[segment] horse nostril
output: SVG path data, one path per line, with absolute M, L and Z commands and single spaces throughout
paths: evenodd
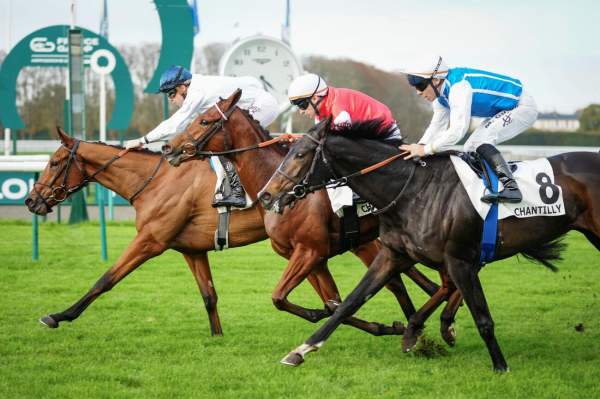
M 162 146 L 162 150 L 163 154 L 167 155 L 171 154 L 172 150 L 172 147 L 168 144 L 166 144 Z
M 24 202 L 26 206 L 30 207 L 32 205 L 33 201 L 30 197 L 27 197 L 25 201 Z

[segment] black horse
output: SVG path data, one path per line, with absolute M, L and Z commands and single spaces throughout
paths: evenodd
M 304 355 L 319 348 L 344 318 L 354 313 L 393 276 L 418 262 L 438 270 L 446 268 L 453 282 L 463 296 L 491 356 L 494 370 L 507 371 L 508 367 L 494 335 L 494 324 L 479 280 L 482 221 L 473 208 L 448 156 L 441 155 L 425 158 L 426 162 L 419 162 L 398 160 L 366 174 L 352 173 L 399 153 L 396 147 L 374 140 L 380 127 L 377 121 L 369 121 L 338 130 L 329 135 L 330 122 L 319 124 L 293 146 L 276 173 L 259 194 L 264 208 L 271 208 L 278 201 L 279 209 L 295 200 L 294 192 L 304 196 L 306 187 L 301 184 L 317 162 L 325 162 L 336 176 L 354 176 L 347 179 L 348 185 L 362 197 L 384 212 L 380 214 L 380 237 L 383 247 L 364 277 L 331 318 L 302 345 L 282 359 L 283 364 L 298 365 L 304 360 Z M 596 153 L 572 152 L 548 158 L 555 175 L 555 184 L 562 187 L 566 215 L 551 217 L 509 218 L 499 221 L 496 259 L 503 259 L 521 253 L 553 269 L 551 261 L 560 259 L 560 238 L 571 229 L 581 231 L 595 247 L 600 250 L 600 155 Z

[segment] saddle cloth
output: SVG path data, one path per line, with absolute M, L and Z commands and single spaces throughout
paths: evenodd
M 523 195 L 523 201 L 517 204 L 499 203 L 498 210 L 498 219 L 503 219 L 513 216 L 521 218 L 540 216 L 559 216 L 565 214 L 564 201 L 561 187 L 554 183 L 554 174 L 549 161 L 545 158 L 515 163 L 517 167 L 513 174 Z M 481 179 L 464 160 L 457 156 L 451 154 L 450 158 L 474 208 L 483 220 L 485 218 L 491 205 L 480 201 L 486 190 Z M 499 181 L 499 191 L 503 188 Z
M 210 157 L 210 164 L 217 177 L 217 179 L 214 191 L 215 195 L 219 191 L 222 186 L 222 184 L 226 177 L 224 169 L 219 160 L 217 156 L 213 157 Z M 245 189 L 244 190 L 246 202 L 246 207 L 242 208 L 232 207 L 231 210 L 238 210 L 250 208 L 253 202 L 247 193 Z M 226 207 L 218 207 L 219 212 L 224 212 Z M 223 210 L 220 209 L 223 208 Z
M 344 212 L 343 208 L 356 205 L 356 213 L 359 218 L 370 214 L 377 209 L 371 204 L 362 199 L 347 186 L 342 186 L 334 188 L 327 188 L 327 192 L 331 205 L 332 209 L 337 216 L 341 218 L 344 217 Z

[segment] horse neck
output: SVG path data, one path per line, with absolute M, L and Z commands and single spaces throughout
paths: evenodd
M 159 157 L 140 151 L 133 150 L 128 152 L 101 171 L 94 177 L 94 181 L 115 192 L 125 198 L 130 198 L 135 192 L 152 173 L 159 159 Z M 85 161 L 86 172 L 91 175 L 117 155 L 122 149 L 109 146 L 104 144 L 81 142 L 78 153 Z
M 400 160 L 394 160 L 393 167 L 385 166 L 363 175 L 349 180 L 349 186 L 361 197 L 380 209 L 389 204 L 398 194 L 407 182 L 413 166 L 412 162 Z M 357 171 L 382 161 L 395 154 L 388 151 L 381 152 L 376 150 L 372 151 L 364 150 L 377 143 L 369 144 L 367 140 L 358 140 L 339 138 L 334 144 L 328 139 L 325 150 L 327 154 L 328 161 L 338 177 L 346 176 Z M 416 190 L 418 186 L 416 185 L 412 188 L 408 186 L 402 197 L 410 197 L 412 191 Z
M 268 146 L 260 149 L 250 150 L 236 154 L 230 158 L 235 165 L 242 184 L 252 200 L 256 200 L 257 194 L 264 186 L 273 174 L 278 166 L 284 158 L 273 146 Z M 244 120 L 233 120 L 236 127 L 235 131 L 231 131 L 230 135 L 233 148 L 240 148 L 254 145 L 263 141 L 262 135 L 258 132 L 256 127 L 243 115 L 239 114 L 238 118 L 244 118 Z

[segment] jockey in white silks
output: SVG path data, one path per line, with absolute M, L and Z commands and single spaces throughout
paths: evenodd
M 383 127 L 379 133 L 380 139 L 392 144 L 401 142 L 401 134 L 389 108 L 384 104 L 369 96 L 359 91 L 343 88 L 329 87 L 323 78 L 315 74 L 306 74 L 298 77 L 289 85 L 288 96 L 291 103 L 297 107 L 302 115 L 315 119 L 316 123 L 331 116 L 333 127 L 332 133 L 336 131 L 335 127 L 348 126 L 355 122 L 361 122 L 369 120 L 380 120 Z M 346 186 L 333 189 L 327 189 L 334 213 L 344 206 L 352 205 L 352 190 Z
M 500 202 L 519 203 L 523 198 L 509 167 L 495 145 L 508 140 L 531 127 L 537 118 L 537 109 L 534 99 L 524 90 L 520 80 L 491 72 L 469 68 L 448 68 L 441 56 L 435 55 L 422 58 L 403 71 L 407 76 L 409 84 L 414 87 L 419 95 L 432 103 L 433 109 L 433 116 L 429 126 L 417 144 L 409 144 L 399 147 L 407 153 L 405 160 L 417 156 L 421 157 L 447 150 L 462 139 L 467 132 L 473 117 L 486 118 L 474 131 L 464 145 L 464 150 L 468 152 L 477 152 L 492 168 L 505 188 L 498 193 L 488 193 L 480 199 L 485 202 Z
M 127 141 L 124 147 L 131 148 L 161 140 L 167 140 L 186 129 L 189 124 L 200 114 L 204 112 L 223 98 L 227 98 L 238 88 L 242 90 L 241 97 L 236 105 L 246 110 L 265 128 L 277 118 L 279 111 L 277 100 L 269 93 L 265 91 L 259 80 L 251 76 L 241 77 L 209 76 L 197 74 L 193 75 L 183 67 L 174 65 L 168 68 L 161 76 L 159 92 L 167 94 L 169 101 L 180 108 L 173 115 L 141 138 Z M 214 202 L 214 207 L 229 206 L 242 208 L 246 206 L 245 194 L 234 167 L 226 157 L 211 157 L 211 162 L 214 166 L 223 168 L 231 187 L 231 195 Z

